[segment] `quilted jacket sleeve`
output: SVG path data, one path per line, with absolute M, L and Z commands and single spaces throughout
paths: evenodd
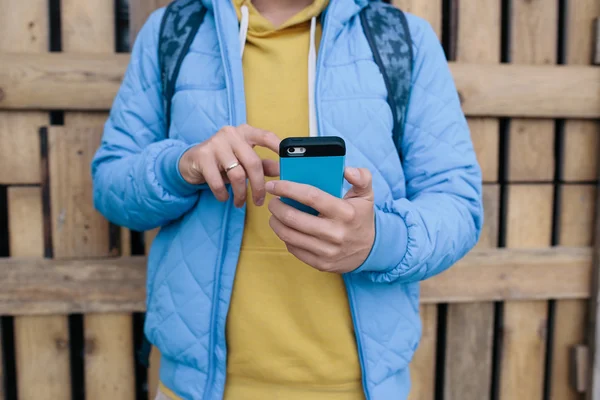
M 468 128 L 445 56 L 438 39 L 429 25 L 422 20 L 412 17 L 410 21 L 419 25 L 413 35 L 416 48 L 411 96 L 402 146 L 404 158 L 403 163 L 407 184 L 407 198 L 391 200 L 376 210 L 376 236 L 374 245 L 368 258 L 356 272 L 365 273 L 373 280 L 379 282 L 403 281 L 412 282 L 426 279 L 445 270 L 466 254 L 477 243 L 483 222 L 481 171 L 476 159 Z
M 185 213 L 195 204 L 200 186 L 188 184 L 182 177 L 178 168 L 179 158 L 189 146 L 181 140 L 166 139 L 164 111 L 157 53 L 158 30 L 164 10 L 160 9 L 152 15 L 142 29 L 132 51 L 131 60 L 105 126 L 102 141 L 92 163 L 93 190 L 95 207 L 111 222 L 134 230 L 141 231 L 164 225 Z

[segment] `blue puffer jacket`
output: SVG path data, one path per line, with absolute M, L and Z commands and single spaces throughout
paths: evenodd
M 471 249 L 477 241 L 482 223 L 481 175 L 457 94 L 440 42 L 426 21 L 407 14 L 415 58 L 412 90 L 402 148 L 404 159 L 402 166 L 392 140 L 392 113 L 386 101 L 387 91 L 357 16 L 367 0 L 331 0 L 323 20 L 324 26 L 318 58 L 316 96 L 319 135 L 340 135 L 347 143 L 347 165 L 368 168 L 372 172 L 376 206 L 376 239 L 370 255 L 359 269 L 344 276 L 351 307 L 367 400 L 406 399 L 410 384 L 408 365 L 418 344 L 421 332 L 419 313 L 419 281 L 444 271 Z M 209 11 L 182 65 L 173 99 L 172 122 L 168 138 L 165 133 L 165 120 L 157 58 L 158 31 L 164 10 L 157 10 L 145 24 L 135 44 L 130 63 L 105 128 L 103 140 L 92 164 L 95 206 L 112 222 L 141 232 L 159 226 L 163 227 L 153 243 L 148 262 L 148 311 L 145 332 L 162 353 L 160 380 L 184 399 L 221 399 L 225 385 L 227 353 L 225 325 L 244 226 L 245 209 L 218 201 L 206 187 L 187 184 L 178 172 L 178 159 L 189 146 L 207 139 L 222 127 L 246 122 L 242 65 L 239 54 L 238 21 L 230 0 L 202 0 Z

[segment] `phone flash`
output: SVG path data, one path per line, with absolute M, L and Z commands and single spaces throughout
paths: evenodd
M 297 155 L 299 156 L 305 153 L 306 152 L 306 148 L 302 147 L 292 147 L 288 148 L 288 154 L 293 155 Z

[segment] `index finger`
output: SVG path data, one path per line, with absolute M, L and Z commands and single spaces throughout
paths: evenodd
M 276 135 L 272 132 L 260 129 L 247 125 L 240 128 L 245 137 L 247 142 L 252 146 L 256 145 L 267 148 L 271 150 L 277 154 L 279 154 L 279 146 L 281 139 Z
M 351 205 L 347 204 L 345 201 L 319 189 L 313 186 L 284 180 L 277 181 L 273 180 L 266 183 L 266 190 L 270 193 L 276 196 L 293 199 L 316 210 L 321 214 L 329 217 L 346 219 L 350 218 L 354 210 Z

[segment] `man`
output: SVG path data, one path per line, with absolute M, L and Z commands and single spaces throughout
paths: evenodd
M 408 366 L 420 339 L 418 282 L 446 270 L 476 244 L 482 224 L 481 174 L 441 45 L 429 25 L 415 16 L 407 15 L 414 56 L 411 92 L 401 146 L 402 162 L 392 139 L 392 116 L 385 85 L 358 18 L 367 0 L 202 0 L 207 12 L 178 73 L 168 128 L 161 89 L 157 43 L 164 8 L 155 12 L 145 24 L 134 47 L 131 62 L 105 128 L 103 141 L 92 166 L 96 207 L 112 222 L 139 231 L 161 227 L 149 254 L 148 269 L 146 335 L 161 352 L 160 399 L 368 399 L 373 400 L 406 399 L 410 385 Z M 340 136 L 346 140 L 345 196 L 342 200 L 310 187 L 271 178 L 278 176 L 277 150 L 282 137 L 311 135 Z M 278 199 L 283 195 L 318 209 L 318 217 L 291 208 Z

